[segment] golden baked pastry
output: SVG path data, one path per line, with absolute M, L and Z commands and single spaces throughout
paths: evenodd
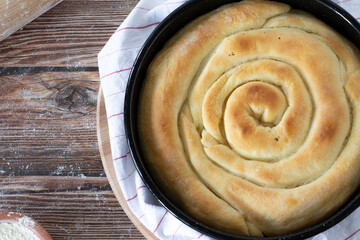
M 237 3 L 229 4 L 196 19 L 176 34 L 157 55 L 149 67 L 139 102 L 138 127 L 143 153 L 159 184 L 182 209 L 200 222 L 229 233 L 252 236 L 270 236 L 287 234 L 311 225 L 328 216 L 340 207 L 358 187 L 360 179 L 360 88 L 359 51 L 349 42 L 324 23 L 307 13 L 292 9 L 286 4 L 267 1 L 242 1 Z

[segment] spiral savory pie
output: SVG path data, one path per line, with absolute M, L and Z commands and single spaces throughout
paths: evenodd
M 163 189 L 169 193 L 169 197 L 188 214 L 202 223 L 229 233 L 252 236 L 270 236 L 287 234 L 311 225 L 327 217 L 341 206 L 357 188 L 360 178 L 360 87 L 359 52 L 355 46 L 324 23 L 307 13 L 291 9 L 288 5 L 270 1 L 243 1 L 226 5 L 198 18 L 186 26 L 173 37 L 156 56 L 149 67 L 139 102 L 138 127 L 142 150 L 150 169 Z

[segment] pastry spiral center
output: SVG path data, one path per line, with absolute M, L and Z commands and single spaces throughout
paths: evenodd
M 292 66 L 282 62 L 267 59 L 244 62 L 237 67 L 228 71 L 215 81 L 205 95 L 203 106 L 203 121 L 206 131 L 220 144 L 228 146 L 243 158 L 268 162 L 276 162 L 293 154 L 304 142 L 310 127 L 313 108 L 311 100 L 311 95 L 307 90 L 301 77 Z M 223 159 L 214 156 L 212 148 L 206 149 L 212 159 Z M 204 146 L 217 145 L 204 140 Z
M 283 93 L 279 88 L 269 84 L 260 82 L 251 82 L 238 87 L 229 97 L 226 106 L 224 117 L 225 132 L 229 143 L 235 150 L 246 157 L 252 156 L 254 152 L 258 153 L 264 151 L 261 149 L 268 149 L 261 157 L 267 158 L 268 151 L 275 148 L 278 143 L 279 139 L 278 133 L 272 129 L 275 126 L 280 122 L 284 113 L 288 106 L 286 99 Z M 248 142 L 258 141 L 261 139 L 262 144 L 258 144 L 249 152 L 247 149 Z

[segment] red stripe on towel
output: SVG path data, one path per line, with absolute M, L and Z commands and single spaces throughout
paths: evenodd
M 145 26 L 131 27 L 127 27 L 121 28 L 115 31 L 115 33 L 119 32 L 123 30 L 139 29 L 142 29 L 150 27 L 156 25 L 160 24 L 160 22 L 156 22 Z
M 136 169 L 134 169 L 129 175 L 124 178 L 119 180 L 119 181 L 123 181 L 127 179 L 133 174 L 134 174 Z
M 179 1 L 175 2 L 172 2 L 160 4 L 163 5 L 175 4 L 180 3 L 184 3 L 187 1 Z
M 336 2 L 337 4 L 351 1 L 352 0 L 344 0 Z
M 205 234 L 201 234 L 196 238 L 192 238 L 195 239 L 199 239 Z
M 133 9 L 139 9 L 143 10 L 150 11 L 151 9 L 140 7 L 136 7 Z
M 134 197 L 127 199 L 127 201 L 130 201 L 136 198 L 137 197 L 137 193 Z
M 163 220 L 165 216 L 168 212 L 167 209 L 165 213 L 163 216 L 160 220 L 156 228 L 153 232 L 154 233 L 157 231 Z
M 108 120 L 113 117 L 121 115 L 125 114 L 123 113 L 125 112 L 120 112 L 122 113 L 119 113 L 112 115 L 108 117 Z
M 172 239 L 174 240 L 175 238 L 175 236 L 177 232 L 183 224 L 181 222 L 180 224 L 177 228 L 173 234 Z
M 360 231 L 360 228 L 356 230 L 356 231 L 346 238 L 343 240 L 347 240 L 351 238 Z
M 114 159 L 112 160 L 114 161 L 127 157 L 130 153 L 129 151 L 126 155 L 121 156 Z
M 133 47 L 118 49 L 106 54 L 99 56 L 99 59 L 101 59 L 111 55 L 118 52 L 122 51 L 126 51 L 130 50 L 137 49 L 141 48 L 141 46 L 136 46 L 138 47 Z
M 107 98 L 121 93 L 125 93 L 125 90 L 117 92 L 116 92 L 108 95 L 104 97 Z
M 139 195 L 137 194 L 133 197 L 126 200 L 129 201 L 130 201 L 134 199 Z M 144 185 L 139 187 L 136 189 L 138 190 L 142 188 L 145 188 L 147 186 Z
M 116 71 L 112 72 L 101 77 L 99 78 L 101 79 L 105 78 L 111 75 L 122 72 L 131 70 L 133 68 L 125 68 L 127 69 L 123 69 Z
M 113 137 L 109 140 L 113 140 L 113 139 L 125 136 L 127 134 L 123 133 L 125 134 L 121 134 Z

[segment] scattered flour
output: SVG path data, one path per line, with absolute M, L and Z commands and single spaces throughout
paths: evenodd
M 80 176 L 80 177 L 84 179 L 88 178 L 82 173 L 78 175 Z
M 18 223 L 0 223 L 0 239 L 3 240 L 40 240 L 40 238 L 33 232 L 28 228 Z M 20 219 L 24 219 L 26 217 L 24 217 Z M 24 221 L 28 221 L 26 218 Z M 33 222 L 31 219 L 29 221 Z
M 27 227 L 34 227 L 35 225 L 35 221 L 34 221 L 30 218 L 26 216 L 23 217 L 18 219 L 19 223 Z
M 54 171 L 50 173 L 51 176 L 56 175 L 61 175 L 64 170 L 65 170 L 65 166 L 58 166 L 57 170 Z
M 16 214 L 13 212 L 8 212 L 7 216 L 10 217 L 11 217 L 12 214 Z

